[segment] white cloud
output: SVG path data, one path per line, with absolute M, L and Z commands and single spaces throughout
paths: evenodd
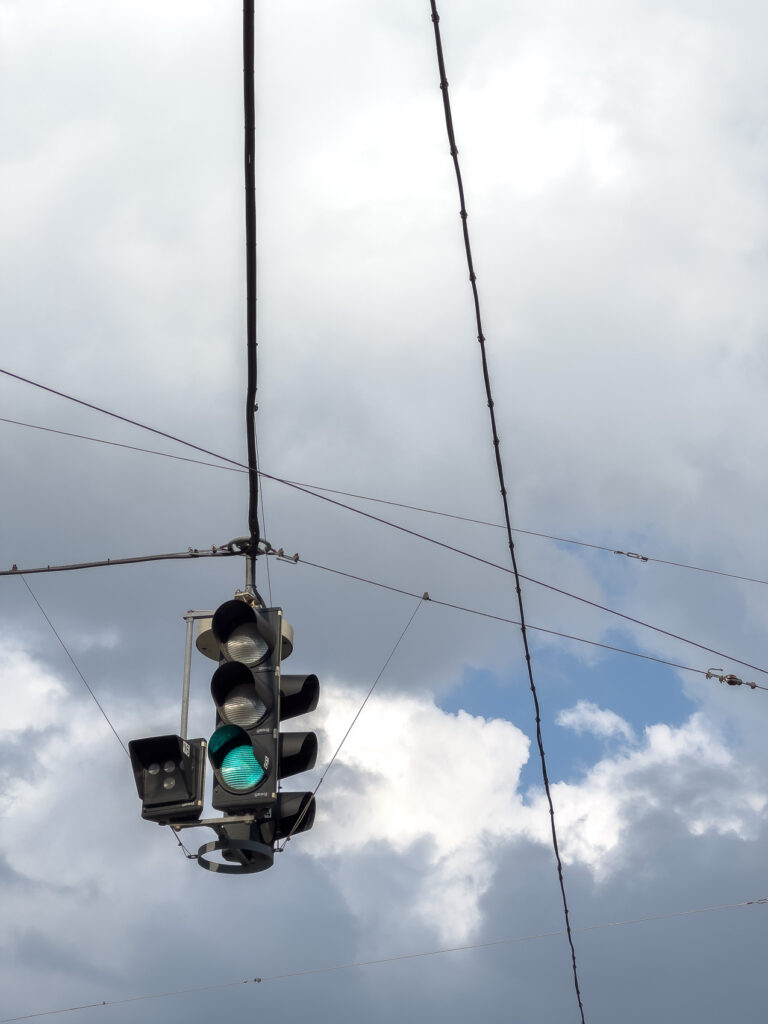
M 590 732 L 600 737 L 623 736 L 628 742 L 635 738 L 630 724 L 613 711 L 602 709 L 595 703 L 585 700 L 579 700 L 575 706 L 569 709 L 564 709 L 559 712 L 556 719 L 557 724 L 572 729 L 578 733 Z
M 524 812 L 519 789 L 519 774 L 528 757 L 529 741 L 512 722 L 475 717 L 461 710 L 456 716 L 442 711 L 429 698 L 375 695 L 363 711 L 321 790 L 320 815 L 328 826 L 315 828 L 313 854 L 350 857 L 373 844 L 384 844 L 416 862 L 426 862 L 426 872 L 412 896 L 415 913 L 446 936 L 465 936 L 479 923 L 478 900 L 492 883 L 494 843 L 514 830 Z M 322 697 L 330 751 L 334 750 L 359 706 L 359 695 L 337 686 L 326 686 Z
M 550 846 L 549 815 L 542 793 L 526 803 L 520 790 L 520 771 L 529 755 L 529 741 L 512 722 L 444 712 L 428 699 L 378 694 L 363 711 L 320 792 L 317 830 L 301 841 L 311 854 L 337 863 L 336 882 L 361 917 L 371 916 L 383 895 L 362 887 L 356 875 L 356 856 L 383 845 L 405 858 L 414 874 L 407 909 L 445 938 L 463 939 L 480 925 L 480 901 L 492 884 L 499 845 L 526 838 Z M 746 786 L 733 755 L 715 727 L 701 714 L 696 714 L 678 728 L 658 724 L 647 729 L 642 742 L 627 753 L 599 760 L 579 783 L 554 782 L 552 791 L 564 860 L 588 867 L 598 881 L 619 871 L 628 853 L 622 842 L 631 826 L 641 826 L 646 813 L 658 810 L 681 822 L 692 837 L 730 833 L 742 840 L 751 839 L 762 821 L 767 801 L 758 785 Z M 358 707 L 359 696 L 335 685 L 324 689 L 323 701 L 332 752 Z M 630 727 L 620 717 L 591 705 L 578 705 L 564 716 L 587 728 L 632 738 Z
M 699 712 L 678 728 L 660 724 L 646 728 L 644 744 L 628 753 L 604 759 L 595 764 L 584 779 L 577 783 L 558 782 L 551 788 L 565 860 L 586 864 L 599 877 L 619 868 L 622 860 L 622 839 L 630 825 L 639 822 L 648 811 L 657 810 L 680 820 L 692 835 L 732 833 L 745 841 L 755 834 L 768 802 L 755 775 L 752 784 L 714 725 Z M 543 843 L 547 840 L 544 795 L 537 799 L 530 821 L 533 834 Z
M 23 649 L 12 645 L 0 645 L 0 692 L 2 696 L 3 713 L 0 717 L 0 738 L 6 738 L 28 729 L 43 730 L 57 722 L 61 702 L 66 692 L 61 683 Z

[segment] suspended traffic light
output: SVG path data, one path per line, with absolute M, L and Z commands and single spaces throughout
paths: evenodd
M 216 845 L 226 859 L 248 860 L 248 848 L 258 841 L 271 847 L 274 841 L 311 828 L 316 813 L 312 793 L 280 793 L 279 780 L 313 768 L 317 757 L 317 736 L 311 732 L 280 733 L 280 721 L 313 711 L 318 704 L 319 682 L 315 675 L 281 675 L 281 662 L 293 649 L 293 632 L 279 608 L 263 609 L 236 598 L 221 605 L 198 637 L 197 646 L 205 654 L 220 663 L 210 682 L 216 712 L 215 728 L 207 748 L 213 772 L 212 806 L 230 816 L 253 814 L 253 825 L 226 827 L 234 843 L 228 852 L 225 843 Z
M 186 740 L 175 734 L 129 741 L 129 752 L 138 793 L 142 801 L 142 818 L 164 824 L 174 824 L 198 820 L 202 812 L 205 765 L 205 739 Z

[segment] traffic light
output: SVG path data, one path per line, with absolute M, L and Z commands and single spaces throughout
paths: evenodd
M 164 824 L 174 824 L 198 820 L 202 812 L 205 766 L 205 739 L 186 740 L 176 734 L 129 741 L 129 752 L 138 793 L 142 801 L 142 818 Z
M 280 732 L 280 721 L 313 711 L 319 700 L 319 682 L 315 675 L 281 675 L 281 662 L 293 649 L 292 630 L 279 608 L 260 609 L 238 598 L 221 604 L 210 621 L 210 629 L 202 628 L 197 644 L 199 650 L 220 663 L 211 680 L 211 692 L 216 708 L 215 729 L 207 747 L 213 773 L 212 806 L 228 815 L 254 814 L 254 826 L 248 826 L 248 840 L 257 840 L 271 847 L 274 841 L 311 828 L 316 810 L 312 793 L 280 793 L 279 780 L 313 768 L 317 757 L 317 736 L 311 732 Z M 233 838 L 242 827 L 227 828 Z

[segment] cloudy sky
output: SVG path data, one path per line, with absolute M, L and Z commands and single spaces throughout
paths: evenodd
M 586 1019 L 591 1022 L 762 1020 L 767 907 L 740 905 L 767 897 L 768 763 L 764 739 L 768 692 L 706 679 L 709 668 L 768 686 L 766 585 L 666 564 L 672 561 L 765 581 L 768 148 L 764 4 L 677 1 L 622 4 L 440 0 L 441 27 L 514 526 L 610 549 L 516 534 L 523 574 L 723 653 L 714 654 L 530 582 L 523 588 L 531 624 L 662 660 L 652 661 L 540 632 L 530 634 Z M 0 579 L 0 890 L 0 1020 L 101 1002 L 60 1019 L 99 1022 L 236 1019 L 255 1014 L 320 1020 L 578 1021 L 521 642 L 510 575 L 279 484 L 264 480 L 264 535 L 301 561 L 259 563 L 258 586 L 296 629 L 290 669 L 320 675 L 320 768 L 327 763 L 419 601 L 301 563 L 312 562 L 418 595 L 429 592 L 320 790 L 316 824 L 259 876 L 220 878 L 186 860 L 167 831 L 142 821 L 128 759 L 20 578 Z M 259 443 L 263 470 L 289 479 L 498 524 L 502 517 L 427 0 L 257 2 L 257 178 L 259 269 Z M 0 0 L 0 367 L 232 457 L 244 460 L 245 348 L 241 5 L 210 0 L 114 3 Z M 219 546 L 246 532 L 247 482 L 238 473 L 34 430 L 25 423 L 189 457 L 190 450 L 2 376 L 2 569 Z M 186 610 L 214 608 L 244 583 L 240 559 L 206 559 L 26 577 L 122 740 L 178 730 Z M 502 529 L 356 499 L 345 502 L 507 567 Z M 194 655 L 190 735 L 213 731 L 209 662 Z M 203 830 L 184 837 L 193 850 L 212 836 Z M 390 959 L 459 947 L 427 958 Z

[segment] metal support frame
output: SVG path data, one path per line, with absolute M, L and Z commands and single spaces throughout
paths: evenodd
M 193 623 L 198 620 L 212 617 L 213 611 L 190 610 L 183 617 L 186 623 L 186 640 L 182 695 L 181 712 L 180 735 L 182 739 L 187 739 L 189 701 L 191 668 L 191 662 L 193 639 Z

